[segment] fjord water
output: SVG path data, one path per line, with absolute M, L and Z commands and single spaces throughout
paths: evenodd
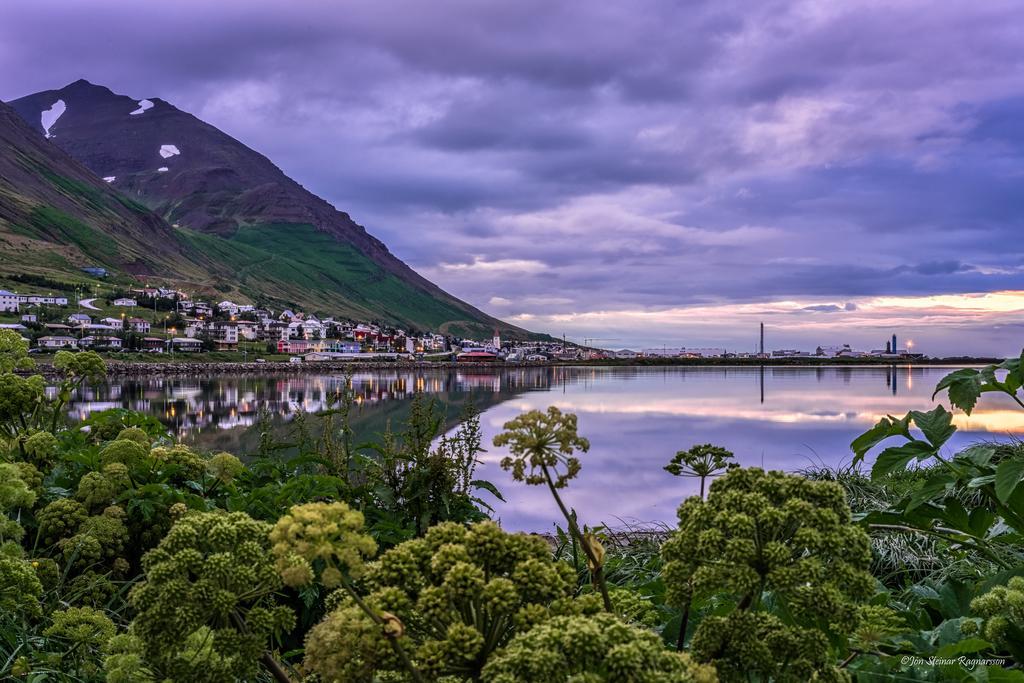
M 356 373 L 351 379 L 359 407 L 352 421 L 358 441 L 370 440 L 391 425 L 398 428 L 416 391 L 428 393 L 444 404 L 452 422 L 469 400 L 480 410 L 486 449 L 476 477 L 491 480 L 502 490 L 507 502 L 493 501 L 497 517 L 512 530 L 549 531 L 558 514 L 545 488 L 514 483 L 497 465 L 504 453 L 489 444 L 504 422 L 521 412 L 553 405 L 578 414 L 580 432 L 591 440 L 591 451 L 582 455 L 583 471 L 562 495 L 585 522 L 615 525 L 673 521 L 678 501 L 697 490 L 695 480 L 675 478 L 661 469 L 676 451 L 700 443 L 716 443 L 734 451 L 740 464 L 793 471 L 817 465 L 840 466 L 851 462 L 850 441 L 884 415 L 934 407 L 931 395 L 937 381 L 955 368 L 943 367 L 680 367 L 648 368 L 546 367 L 499 369 L 386 370 Z M 260 439 L 255 424 L 261 407 L 267 410 L 284 440 L 299 412 L 313 413 L 326 407 L 327 396 L 344 386 L 344 374 L 310 374 L 122 379 L 83 392 L 72 404 L 73 415 L 80 418 L 94 411 L 121 406 L 155 415 L 183 439 L 203 449 L 253 454 Z M 958 412 L 954 417 L 959 430 L 948 448 L 950 452 L 980 439 L 1007 439 L 1024 433 L 1024 413 L 1006 402 L 986 397 L 970 417 Z

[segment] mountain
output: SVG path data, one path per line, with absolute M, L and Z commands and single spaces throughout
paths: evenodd
M 338 313 L 359 319 L 374 319 L 478 337 L 499 328 L 507 336 L 524 337 L 529 333 L 494 318 L 447 293 L 412 270 L 346 214 L 292 180 L 265 157 L 216 128 L 158 98 L 135 100 L 81 79 L 61 89 L 35 93 L 9 103 L 41 141 L 67 153 L 133 204 L 145 206 L 173 227 L 173 239 L 157 230 L 151 242 L 168 240 L 168 249 L 178 245 L 207 270 L 200 287 L 277 306 L 294 305 L 310 311 Z
M 177 281 L 187 282 L 204 276 L 200 267 L 189 258 L 192 247 L 160 217 L 111 188 L 67 154 L 31 129 L 13 109 L 0 102 L 0 256 L 0 275 L 33 274 L 38 276 L 69 275 L 78 280 L 83 279 L 81 267 L 100 265 L 139 277 L 158 274 Z

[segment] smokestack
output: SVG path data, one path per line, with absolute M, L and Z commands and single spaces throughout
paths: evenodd
M 764 356 L 764 324 L 762 321 L 760 324 L 760 336 L 759 351 L 759 355 Z

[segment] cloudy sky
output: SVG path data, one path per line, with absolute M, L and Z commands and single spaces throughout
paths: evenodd
M 482 309 L 530 328 L 610 347 L 680 345 L 754 349 L 758 321 L 768 325 L 770 348 L 844 343 L 876 349 L 893 330 L 929 353 L 1016 353 L 1024 343 L 1024 17 L 1017 1 L 770 2 L 641 0 L 621 3 L 465 0 L 269 1 L 5 0 L 0 10 L 0 98 L 9 99 L 83 78 L 137 98 L 159 96 L 205 119 L 264 153 L 300 182 L 348 212 L 423 274 Z

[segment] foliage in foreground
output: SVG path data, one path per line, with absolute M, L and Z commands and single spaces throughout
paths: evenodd
M 724 677 L 731 679 L 753 674 L 760 680 L 792 681 L 840 679 L 831 643 L 844 642 L 862 621 L 859 605 L 873 594 L 873 580 L 866 570 L 871 559 L 867 533 L 852 524 L 842 489 L 838 485 L 752 468 L 734 469 L 713 483 L 708 498 L 691 497 L 679 509 L 679 529 L 663 546 L 664 570 L 669 602 L 687 611 L 695 599 L 704 600 L 715 594 L 726 596 L 733 609 L 703 619 L 693 637 L 693 651 L 701 661 L 715 661 Z
M 98 414 L 77 425 L 65 424 L 64 406 L 77 388 L 102 379 L 102 361 L 90 353 L 61 356 L 56 390 L 47 393 L 45 380 L 14 374 L 31 364 L 20 341 L 0 330 L 0 677 L 28 680 L 89 681 L 469 681 L 606 682 L 914 680 L 1024 681 L 1022 522 L 1024 518 L 1024 452 L 1011 444 L 978 444 L 951 456 L 945 448 L 956 429 L 946 408 L 887 418 L 852 443 L 858 460 L 878 444 L 899 438 L 875 459 L 870 478 L 858 473 L 808 477 L 736 467 L 726 450 L 706 443 L 678 453 L 666 470 L 700 480 L 700 491 L 679 506 L 679 523 L 662 545 L 658 535 L 620 535 L 580 525 L 560 494 L 580 473 L 589 443 L 578 433 L 576 417 L 553 408 L 519 415 L 494 441 L 510 452 L 502 465 L 524 484 L 546 487 L 567 528 L 553 540 L 505 532 L 488 519 L 479 492 L 496 488 L 472 477 L 481 447 L 478 421 L 472 410 L 451 434 L 431 402 L 417 396 L 408 424 L 370 444 L 358 443 L 347 422 L 352 398 L 344 392 L 319 416 L 300 416 L 288 446 L 299 452 L 289 458 L 266 428 L 257 453 L 243 460 L 229 453 L 202 454 L 172 440 L 157 421 L 121 410 Z M 983 393 L 997 392 L 1020 405 L 1024 370 L 1015 358 L 997 367 L 954 372 L 941 383 L 955 406 L 969 413 Z M 905 553 L 924 548 L 944 561 L 913 564 L 881 556 L 894 539 L 915 539 Z

